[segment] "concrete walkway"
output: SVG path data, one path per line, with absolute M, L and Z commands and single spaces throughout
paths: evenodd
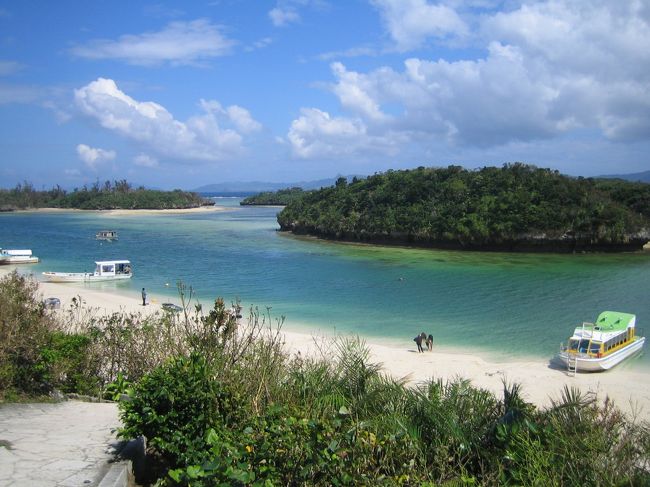
M 92 403 L 72 400 L 58 403 L 16 404 L 0 404 L 0 486 L 25 487 L 56 487 L 98 486 L 109 469 L 119 443 L 113 430 L 120 425 L 117 404 L 111 403 Z

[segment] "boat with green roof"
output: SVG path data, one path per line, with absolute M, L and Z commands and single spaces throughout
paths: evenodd
M 558 356 L 561 361 L 566 364 L 569 371 L 574 373 L 578 371 L 592 372 L 610 369 L 624 360 L 640 352 L 646 339 L 636 334 L 636 318 L 635 314 L 611 311 L 603 311 L 594 324 L 586 322 L 575 328 L 573 335 L 569 339 L 567 345 L 563 345 Z

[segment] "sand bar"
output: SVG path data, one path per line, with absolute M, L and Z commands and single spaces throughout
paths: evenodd
M 475 386 L 487 389 L 502 397 L 503 381 L 522 384 L 525 399 L 540 406 L 548 406 L 551 399 L 557 399 L 565 385 L 596 393 L 601 401 L 608 395 L 623 412 L 646 421 L 650 421 L 650 372 L 624 363 L 609 371 L 600 373 L 578 373 L 575 377 L 567 375 L 565 370 L 551 365 L 548 360 L 531 359 L 497 362 L 477 354 L 449 348 L 435 344 L 432 352 L 418 353 L 415 344 L 410 337 L 405 337 L 404 343 L 382 344 L 366 340 L 374 362 L 382 364 L 384 371 L 397 378 L 405 378 L 411 385 L 434 377 L 448 380 L 460 377 L 469 379 Z M 150 305 L 143 307 L 139 293 L 124 295 L 93 289 L 91 285 L 41 282 L 38 287 L 44 298 L 55 297 L 61 299 L 61 310 L 69 309 L 73 298 L 81 299 L 85 305 L 101 315 L 120 311 L 150 314 L 160 310 L 162 302 L 172 301 L 179 304 L 177 299 L 149 294 Z M 331 348 L 331 336 L 316 329 L 311 333 L 294 331 L 305 328 L 296 323 L 292 323 L 289 316 L 283 329 L 287 349 L 293 353 L 299 352 L 304 356 L 317 356 Z M 12 269 L 0 267 L 0 278 Z

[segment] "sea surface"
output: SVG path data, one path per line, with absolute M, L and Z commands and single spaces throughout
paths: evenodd
M 23 272 L 32 272 L 38 277 L 42 271 L 92 272 L 95 260 L 130 259 L 135 275 L 128 283 L 69 284 L 136 296 L 143 286 L 152 298 L 178 303 L 177 282 L 185 283 L 208 308 L 217 296 L 231 302 L 239 299 L 244 307 L 256 306 L 274 320 L 284 317 L 284 329 L 312 333 L 351 332 L 371 341 L 414 349 L 413 337 L 422 331 L 433 334 L 435 345 L 448 349 L 461 349 L 494 360 L 525 358 L 550 361 L 575 326 L 585 321 L 593 321 L 603 309 L 637 314 L 637 327 L 646 337 L 650 329 L 650 253 L 602 254 L 515 254 L 429 250 L 335 243 L 291 236 L 278 231 L 275 207 L 239 207 L 239 198 L 216 198 L 216 204 L 228 207 L 228 211 L 193 214 L 141 215 L 112 216 L 98 212 L 25 212 L 0 214 L 0 248 L 29 248 L 42 260 L 39 264 L 17 267 Z M 646 345 L 644 354 L 619 366 L 650 370 L 650 360 Z M 98 230 L 117 230 L 120 239 L 114 243 L 94 240 Z

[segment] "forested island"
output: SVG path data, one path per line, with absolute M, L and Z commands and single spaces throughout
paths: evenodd
M 108 181 L 101 185 L 97 182 L 90 187 L 76 188 L 72 191 L 67 191 L 58 185 L 50 190 L 37 191 L 30 183 L 19 184 L 11 190 L 0 189 L 0 211 L 12 211 L 24 209 L 49 208 L 81 209 L 86 210 L 133 209 L 183 209 L 214 205 L 213 201 L 206 199 L 195 193 L 178 190 L 168 191 L 153 190 L 142 187 L 134 188 L 125 180 L 112 182 Z
M 521 163 L 511 163 L 500 168 L 487 167 L 477 170 L 467 170 L 457 166 L 394 171 L 374 175 L 364 179 L 354 178 L 350 183 L 342 177 L 331 187 L 303 193 L 288 203 L 277 216 L 281 231 L 346 241 L 471 250 L 534 251 L 568 252 L 577 251 L 619 251 L 640 250 L 650 239 L 650 184 L 617 180 L 567 177 L 555 170 L 539 168 Z
M 240 205 L 245 206 L 263 205 L 280 206 L 286 206 L 295 199 L 301 197 L 304 192 L 302 188 L 298 187 L 293 187 L 291 188 L 283 189 L 276 191 L 268 191 L 247 197 L 240 202 Z

